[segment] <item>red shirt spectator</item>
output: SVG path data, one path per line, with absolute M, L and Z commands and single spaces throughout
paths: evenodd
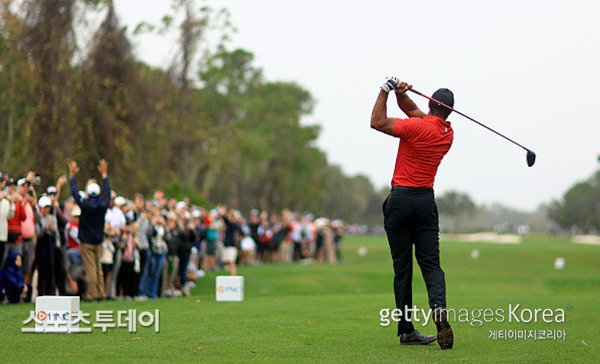
M 67 234 L 68 246 L 69 249 L 75 249 L 79 248 L 79 244 L 80 242 L 78 238 L 79 224 L 79 222 L 77 218 L 75 222 L 75 220 L 71 220 L 67 226 L 66 230 Z
M 23 206 L 23 210 L 25 214 L 25 219 L 21 221 L 21 234 L 22 240 L 28 240 L 32 239 L 35 234 L 35 229 L 34 212 L 32 207 L 30 203 L 26 202 Z
M 8 243 L 16 243 L 21 241 L 21 222 L 26 220 L 26 213 L 24 208 L 20 201 L 14 201 L 15 206 L 15 210 L 13 218 L 8 220 Z
M 80 207 L 76 205 L 71 209 L 70 213 L 71 217 L 65 229 L 68 245 L 68 249 L 75 249 L 79 248 L 80 242 L 78 235 L 79 229 L 79 220 L 81 213 Z

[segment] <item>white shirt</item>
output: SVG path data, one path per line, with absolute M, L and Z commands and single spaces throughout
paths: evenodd
M 110 225 L 114 228 L 119 228 L 127 223 L 126 222 L 125 216 L 121 209 L 115 206 L 111 208 L 107 209 L 106 215 L 105 216 L 105 220 L 110 223 Z
M 301 230 L 301 226 L 298 222 L 294 221 L 292 221 L 291 226 L 291 230 L 289 235 L 291 239 L 295 242 L 300 242 L 302 239 Z

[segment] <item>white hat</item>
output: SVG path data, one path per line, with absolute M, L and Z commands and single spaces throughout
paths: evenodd
M 326 218 L 317 218 L 319 219 L 315 220 L 315 223 L 318 228 L 323 228 L 329 225 L 330 221 Z
M 51 206 L 51 202 L 50 198 L 46 196 L 41 196 L 38 201 L 38 205 L 43 208 L 44 207 L 46 207 Z
M 96 197 L 100 195 L 100 186 L 96 183 L 92 183 L 88 185 L 86 191 L 89 197 Z
M 181 211 L 179 210 L 186 209 L 188 207 L 187 203 L 184 201 L 180 201 L 176 203 L 175 210 L 177 211 Z
M 26 183 L 30 183 L 31 182 L 25 179 L 26 178 L 22 178 L 17 181 L 17 186 L 21 186 Z
M 70 215 L 74 217 L 79 217 L 81 214 L 81 208 L 77 205 L 76 205 L 72 207 L 70 211 Z
M 202 215 L 201 211 L 198 209 L 194 209 L 192 212 L 192 217 L 197 218 L 201 217 Z
M 127 204 L 127 200 L 122 196 L 117 196 L 114 200 L 115 205 L 122 206 Z

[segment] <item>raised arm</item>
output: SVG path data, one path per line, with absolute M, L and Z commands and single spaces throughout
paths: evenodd
M 103 159 L 101 160 L 100 160 L 97 168 L 100 173 L 102 177 L 103 185 L 103 199 L 104 203 L 108 206 L 110 202 L 111 196 L 111 189 L 108 177 L 108 163 Z
M 372 111 L 370 127 L 389 135 L 393 135 L 395 122 L 396 122 L 395 118 L 389 118 L 387 115 L 387 104 L 388 94 L 392 89 L 396 89 L 400 86 L 398 80 L 394 78 L 389 78 L 381 88 Z
M 81 198 L 79 194 L 79 190 L 77 186 L 76 178 L 75 177 L 79 170 L 79 169 L 76 162 L 72 160 L 69 164 L 69 168 L 70 176 L 69 181 L 71 194 L 75 200 L 76 204 L 80 206 L 81 206 Z
M 68 181 L 65 175 L 61 175 L 63 176 L 60 176 L 58 180 L 57 179 L 56 188 L 57 190 L 55 198 L 56 201 L 60 201 L 60 197 L 62 188 Z
M 422 118 L 427 114 L 421 111 L 405 92 L 409 89 L 413 87 L 410 85 L 405 82 L 401 82 L 398 89 L 395 90 L 396 99 L 399 107 L 408 117 L 417 117 Z

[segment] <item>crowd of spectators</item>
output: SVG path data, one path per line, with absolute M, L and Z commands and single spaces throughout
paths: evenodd
M 221 205 L 211 209 L 193 205 L 188 199 L 177 200 L 158 190 L 150 197 L 135 193 L 130 199 L 118 194 L 110 186 L 107 163 L 101 160 L 97 168 L 102 176 L 101 187 L 95 179 L 89 180 L 80 192 L 76 179 L 78 168 L 74 161 L 69 164 L 70 178 L 62 176 L 44 191 L 37 191 L 41 182 L 33 171 L 23 178 L 15 179 L 0 171 L 0 303 L 28 302 L 40 295 L 80 295 L 85 302 L 116 299 L 140 300 L 189 294 L 195 280 L 209 271 L 222 270 L 237 276 L 238 266 L 275 263 L 312 262 L 340 262 L 340 243 L 345 231 L 342 221 L 323 218 L 315 219 L 312 214 L 293 212 L 285 209 L 278 214 L 254 209 L 246 216 L 234 209 Z M 61 198 L 61 192 L 68 183 L 71 192 L 69 198 Z

